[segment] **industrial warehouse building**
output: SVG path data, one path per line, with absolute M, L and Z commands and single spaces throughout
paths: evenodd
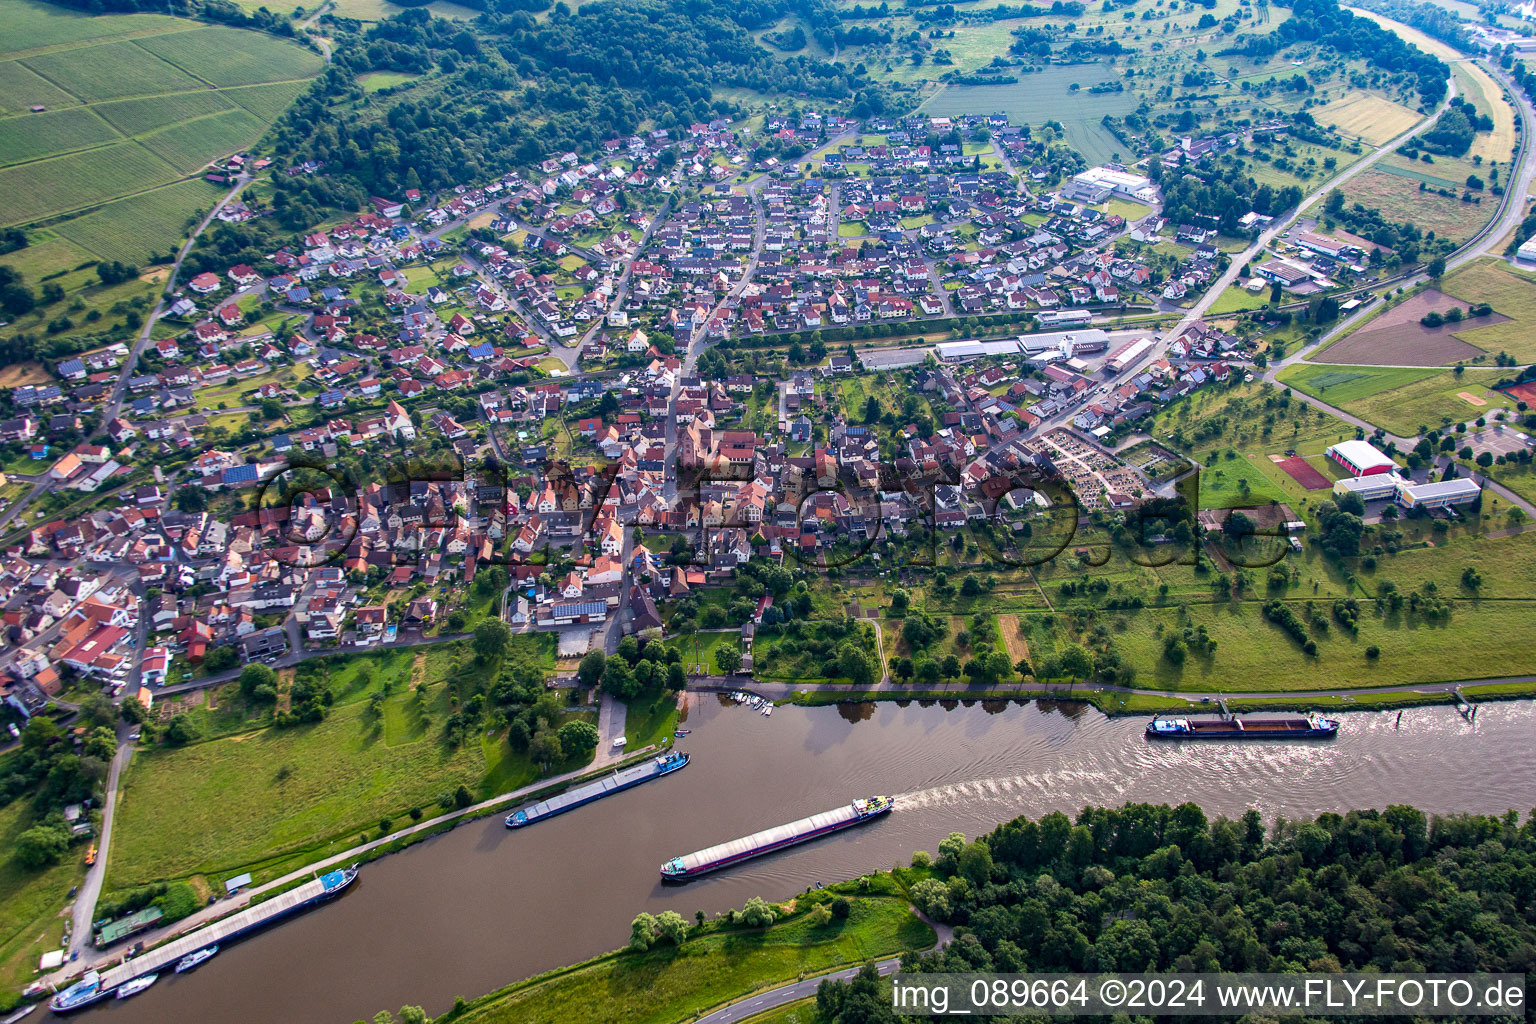
M 1019 335 L 1011 339 L 986 341 L 972 340 L 940 343 L 934 347 L 939 361 L 947 363 L 963 362 L 984 357 L 1020 355 L 1034 358 L 1045 351 L 1067 357 L 1089 352 L 1102 351 L 1108 347 L 1109 335 L 1100 329 L 1086 329 L 1069 332 L 1054 332 Z
M 1353 476 L 1358 477 L 1393 472 L 1398 468 L 1393 460 L 1368 442 L 1361 440 L 1347 440 L 1330 446 L 1325 453 Z

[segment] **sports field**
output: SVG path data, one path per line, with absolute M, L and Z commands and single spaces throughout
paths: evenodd
M 1339 406 L 1369 398 L 1381 392 L 1408 385 L 1436 375 L 1436 370 L 1386 368 L 1362 366 L 1344 367 L 1301 363 L 1285 369 L 1277 376 L 1281 383 L 1294 387 Z
M 1439 428 L 1445 423 L 1470 422 L 1501 410 L 1513 411 L 1516 403 L 1490 387 L 1507 372 L 1494 368 L 1469 368 L 1459 375 L 1450 370 L 1420 370 L 1356 366 L 1349 367 L 1299 364 L 1280 371 L 1279 381 L 1338 407 L 1396 435 L 1410 437 L 1418 435 L 1422 428 Z
M 188 217 L 210 203 L 206 188 L 172 187 L 218 157 L 251 147 L 324 65 L 321 56 L 296 44 L 258 31 L 206 26 L 186 19 L 150 14 L 90 16 L 30 0 L 0 0 L 0 13 L 8 30 L 0 44 L 0 196 L 0 226 L 26 225 L 74 214 L 91 221 L 77 228 L 69 218 L 54 225 L 58 232 L 100 257 L 141 262 L 152 252 L 172 249 Z M 129 196 L 138 201 L 119 207 Z

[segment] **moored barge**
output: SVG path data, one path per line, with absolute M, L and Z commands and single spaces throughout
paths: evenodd
M 644 763 L 606 776 L 598 780 L 518 810 L 505 819 L 506 828 L 519 828 L 578 807 L 590 802 L 680 770 L 689 763 L 688 753 L 675 750 Z
M 349 867 L 330 871 L 277 896 L 234 913 L 113 966 L 103 966 L 89 971 L 75 984 L 56 994 L 48 1004 L 55 1014 L 61 1014 L 80 1009 L 107 997 L 121 988 L 154 974 L 190 955 L 214 945 L 224 945 L 268 927 L 292 915 L 337 897 L 356 880 L 357 867 Z M 135 989 L 149 986 L 147 982 Z

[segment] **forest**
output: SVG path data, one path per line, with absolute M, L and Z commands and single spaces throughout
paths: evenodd
M 674 128 L 735 113 L 733 106 L 712 96 L 715 88 L 730 87 L 804 96 L 868 115 L 886 110 L 887 92 L 856 70 L 803 56 L 777 58 L 753 40 L 751 31 L 774 23 L 791 8 L 789 3 L 733 5 L 707 0 L 613 0 L 536 20 L 525 10 L 487 10 L 471 28 L 415 8 L 344 37 L 334 65 L 321 84 L 289 110 L 274 135 L 281 162 L 323 161 L 327 175 L 344 177 L 370 193 L 397 195 L 409 186 L 433 189 L 480 180 L 565 150 L 590 153 L 604 140 L 653 127 Z M 429 87 L 366 102 L 354 77 L 377 70 L 422 74 L 441 71 Z M 836 32 L 837 19 L 818 13 L 812 32 Z M 335 117 L 338 110 L 359 106 L 356 116 Z
M 929 916 L 956 926 L 955 940 L 943 951 L 903 956 L 904 972 L 1215 972 L 1324 972 L 1357 971 L 1530 972 L 1536 962 L 1536 823 L 1515 814 L 1430 817 L 1412 806 L 1323 814 L 1312 820 L 1278 820 L 1268 829 L 1257 811 L 1210 821 L 1197 805 L 1085 808 L 1074 819 L 1056 811 L 1037 820 L 1020 817 L 971 842 L 955 832 L 939 844 L 937 857 L 915 854 L 911 898 Z M 865 975 L 850 982 L 823 981 L 815 1002 L 819 1024 L 884 1024 L 898 1020 L 877 980 Z
M 1406 42 L 1399 36 L 1369 20 L 1343 9 L 1336 0 L 1297 0 L 1292 6 L 1292 17 L 1282 23 L 1270 34 L 1245 36 L 1243 45 L 1229 52 L 1255 57 L 1269 56 L 1297 43 L 1312 42 L 1324 44 L 1347 56 L 1355 56 L 1384 71 L 1412 75 L 1423 103 L 1429 106 L 1437 105 L 1446 94 L 1449 70 L 1443 62 Z

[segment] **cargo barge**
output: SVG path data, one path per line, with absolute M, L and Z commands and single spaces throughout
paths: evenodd
M 149 978 L 170 965 L 212 946 L 226 944 L 254 933 L 288 917 L 340 895 L 357 877 L 357 867 L 351 867 L 326 873 L 287 892 L 223 918 L 114 966 L 103 966 L 89 971 L 76 983 L 53 996 L 48 1005 L 56 1015 L 81 1009 L 117 993 L 132 983 Z M 132 989 L 139 992 L 151 982 L 147 980 Z
M 1340 726 L 1338 720 L 1309 715 L 1303 718 L 1282 718 L 1262 719 L 1230 717 L 1208 719 L 1156 718 L 1146 727 L 1147 739 L 1318 739 L 1334 738 Z
M 875 796 L 865 799 L 857 799 L 843 806 L 669 860 L 660 869 L 663 880 L 682 881 L 759 856 L 795 845 L 856 825 L 865 823 L 892 811 L 894 800 L 887 796 Z
M 519 828 L 677 771 L 688 765 L 689 757 L 685 752 L 673 751 L 639 765 L 616 772 L 601 779 L 520 809 L 507 817 L 504 822 L 507 828 Z

